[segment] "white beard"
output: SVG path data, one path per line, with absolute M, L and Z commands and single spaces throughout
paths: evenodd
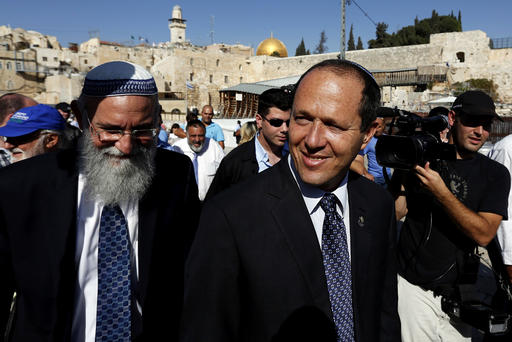
M 38 139 L 37 143 L 29 150 L 25 150 L 25 151 L 17 147 L 12 149 L 10 152 L 11 154 L 11 160 L 13 163 L 16 162 L 36 156 L 45 153 L 44 142 L 45 136 L 41 135 Z
M 86 181 L 85 190 L 88 197 L 101 199 L 107 205 L 118 204 L 123 201 L 138 200 L 143 196 L 151 184 L 154 174 L 154 159 L 156 152 L 156 146 L 152 145 L 148 147 L 135 143 L 130 157 L 123 159 L 113 157 L 125 155 L 114 146 L 102 148 L 98 148 L 93 144 L 90 132 L 86 129 L 79 140 L 79 147 L 80 155 L 79 164 L 80 170 L 85 176 Z

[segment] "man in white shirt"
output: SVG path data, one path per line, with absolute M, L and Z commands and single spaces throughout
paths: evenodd
M 203 201 L 210 185 L 212 181 L 224 155 L 223 150 L 215 140 L 205 137 L 206 128 L 202 122 L 198 120 L 193 120 L 188 123 L 186 128 L 187 138 L 176 142 L 173 146 L 175 150 L 188 156 L 191 160 L 194 166 L 195 173 L 199 194 L 199 199 Z
M 508 220 L 502 220 L 498 230 L 497 235 L 502 251 L 502 255 L 505 266 L 511 280 L 512 282 L 512 203 L 512 191 L 510 191 L 508 198 Z M 497 142 L 489 153 L 489 157 L 499 162 L 507 168 L 509 172 L 512 170 L 512 135 L 509 135 Z
M 86 76 L 81 96 L 73 105 L 83 132 L 76 149 L 41 155 L 0 170 L 0 268 L 2 275 L 0 286 L 0 331 L 3 337 L 7 321 L 12 322 L 8 336 L 10 341 L 72 341 L 76 342 L 117 341 L 121 342 L 140 341 L 177 340 L 181 309 L 184 260 L 195 231 L 199 203 L 193 168 L 189 159 L 177 153 L 156 148 L 160 110 L 155 79 L 142 67 L 131 63 L 118 61 L 103 64 L 91 70 Z M 14 320 L 9 320 L 9 310 L 13 292 L 17 292 Z

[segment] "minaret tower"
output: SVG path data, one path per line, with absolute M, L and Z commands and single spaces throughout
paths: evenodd
M 180 5 L 175 5 L 172 11 L 172 17 L 169 21 L 170 37 L 170 43 L 185 43 L 186 24 L 185 23 L 186 20 L 182 19 L 182 11 Z

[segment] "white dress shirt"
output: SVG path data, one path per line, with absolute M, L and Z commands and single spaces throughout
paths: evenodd
M 72 342 L 94 342 L 96 330 L 97 292 L 98 278 L 97 265 L 99 232 L 101 215 L 104 205 L 100 200 L 88 198 L 85 191 L 86 183 L 84 175 L 80 173 L 78 181 L 77 220 L 77 230 L 75 264 L 78 270 L 78 280 L 76 284 L 72 330 Z M 121 202 L 119 206 L 125 216 L 129 231 L 131 246 L 131 257 L 132 273 L 138 281 L 139 272 L 138 267 L 138 201 Z M 139 313 L 141 313 L 141 306 L 137 303 Z
M 209 138 L 205 138 L 203 150 L 199 153 L 193 152 L 188 143 L 187 139 L 183 139 L 176 142 L 173 146 L 175 151 L 187 155 L 191 160 L 198 169 L 196 170 L 198 186 L 199 198 L 202 202 L 203 201 L 212 182 L 216 172 L 224 156 L 223 150 L 215 140 Z M 194 158 L 197 158 L 197 163 L 194 163 Z
M 502 251 L 503 260 L 505 265 L 512 265 L 512 191 L 510 190 L 508 200 L 508 220 L 502 220 L 498 230 L 497 235 Z M 508 169 L 509 173 L 512 169 L 512 135 L 509 135 L 497 142 L 489 153 L 489 157 L 502 164 Z
M 322 245 L 322 234 L 325 214 L 320 206 L 320 202 L 323 196 L 327 192 L 305 183 L 301 180 L 296 170 L 290 154 L 288 157 L 288 164 L 303 196 L 304 201 L 313 224 L 320 248 Z M 347 174 L 344 178 L 339 186 L 332 193 L 337 197 L 339 201 L 336 205 L 337 212 L 342 218 L 346 229 L 347 243 L 349 254 L 351 256 L 350 239 L 350 215 L 347 185 L 348 175 L 348 171 Z

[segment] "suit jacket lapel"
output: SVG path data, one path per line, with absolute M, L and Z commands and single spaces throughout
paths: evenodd
M 371 251 L 371 234 L 370 227 L 367 226 L 367 214 L 364 206 L 369 200 L 360 190 L 358 184 L 357 175 L 349 173 L 348 189 L 350 213 L 351 257 L 352 279 L 353 302 L 354 314 L 354 327 L 357 338 L 359 327 L 359 315 L 357 303 L 360 302 L 359 298 L 365 294 L 359 292 L 362 288 L 361 284 L 365 283 L 364 279 L 367 274 L 367 267 L 369 258 Z
M 289 168 L 287 158 L 283 158 L 280 163 L 273 167 L 280 177 L 273 177 L 269 189 L 269 194 L 275 196 L 276 202 L 272 210 L 272 214 L 278 225 L 278 229 L 282 232 L 297 263 L 301 271 L 305 281 L 310 291 L 314 302 L 328 317 L 332 317 L 330 306 L 329 298 L 323 266 L 322 254 L 312 222 L 302 197 L 302 195 L 293 177 Z

